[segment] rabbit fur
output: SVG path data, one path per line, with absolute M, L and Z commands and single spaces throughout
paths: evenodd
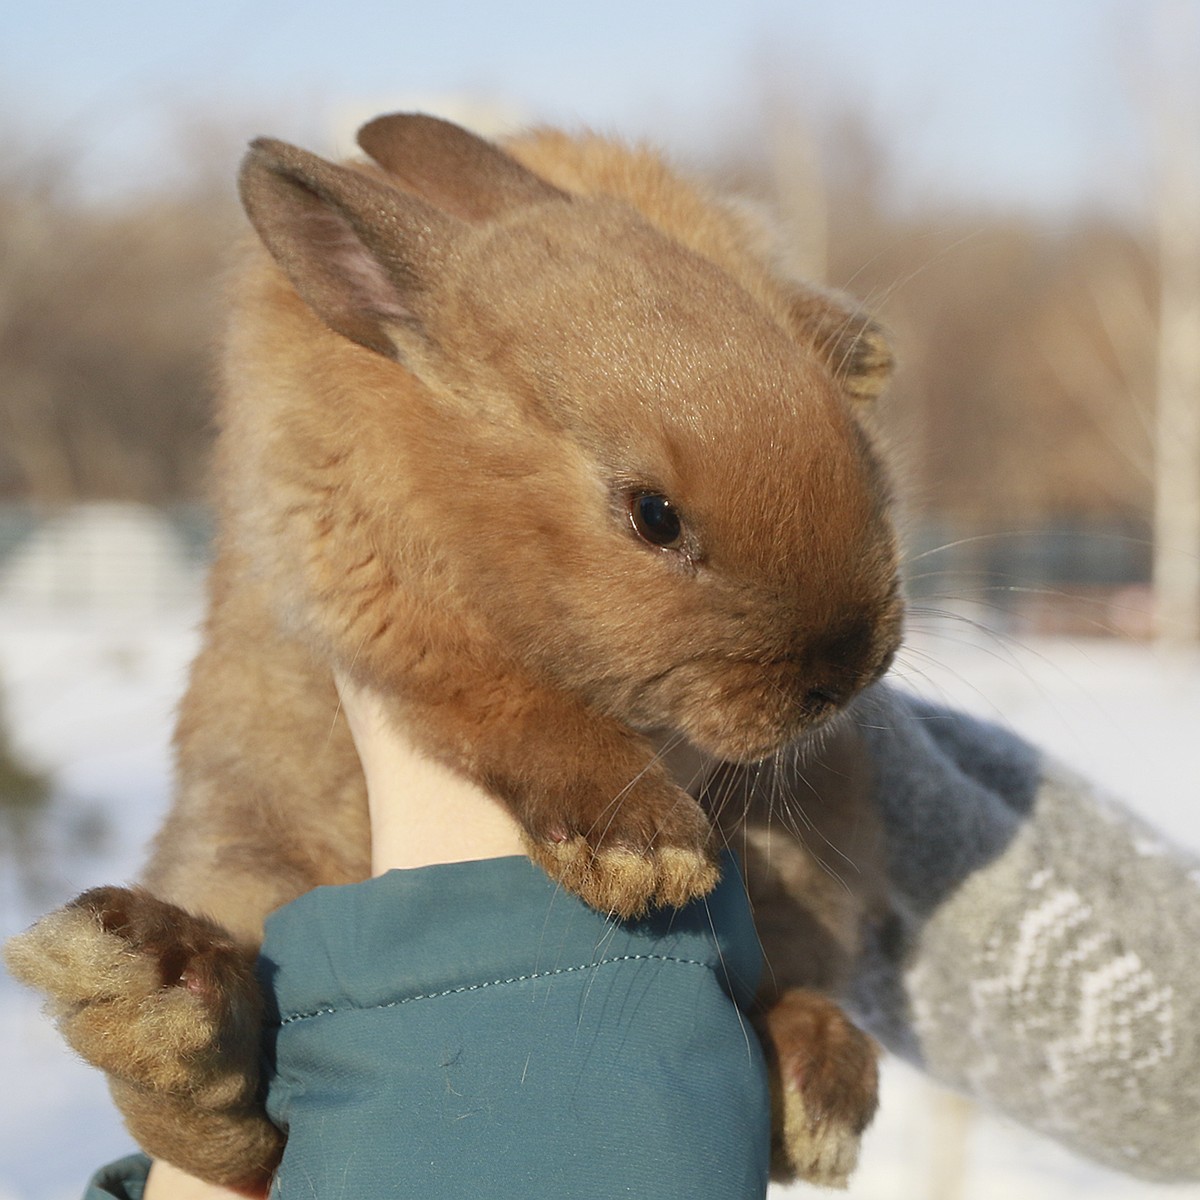
M 241 195 L 255 232 L 233 284 L 221 379 L 216 470 L 219 531 L 207 622 L 177 726 L 178 789 L 139 889 L 99 889 L 47 918 L 8 949 L 14 971 L 47 991 L 69 1041 L 109 1073 L 129 1126 L 146 1148 L 209 1180 L 246 1186 L 268 1177 L 281 1143 L 257 1103 L 253 954 L 265 914 L 312 887 L 369 875 L 369 831 L 361 771 L 333 687 L 334 669 L 380 690 L 419 747 L 500 797 L 521 824 L 531 858 L 593 906 L 626 918 L 703 895 L 716 881 L 714 812 L 673 782 L 652 741 L 679 737 L 716 763 L 723 822 L 744 819 L 747 868 L 779 994 L 762 1021 L 776 1060 L 781 1172 L 843 1183 L 876 1100 L 872 1046 L 813 985 L 832 988 L 863 905 L 814 902 L 824 875 L 797 842 L 766 859 L 760 759 L 778 776 L 793 768 L 769 756 L 826 723 L 888 669 L 902 619 L 889 486 L 861 410 L 886 385 L 892 357 L 881 331 L 846 300 L 781 276 L 761 222 L 671 171 L 656 154 L 599 137 L 537 130 L 496 146 L 434 117 L 396 115 L 373 120 L 358 135 L 368 160 L 339 165 L 267 138 L 253 143 L 241 169 Z M 826 773 L 825 798 L 860 785 L 854 755 Z

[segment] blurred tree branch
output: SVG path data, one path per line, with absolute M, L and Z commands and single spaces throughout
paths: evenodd
M 99 497 L 161 501 L 200 493 L 206 456 L 209 360 L 216 321 L 216 279 L 237 225 L 229 187 L 208 162 L 198 161 L 192 178 L 114 209 L 72 194 L 69 164 L 39 149 L 14 147 L 0 176 L 0 494 L 48 503 Z

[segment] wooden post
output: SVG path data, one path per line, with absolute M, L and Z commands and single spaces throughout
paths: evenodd
M 1187 47 L 1161 76 L 1157 117 L 1161 163 L 1157 202 L 1160 291 L 1156 433 L 1154 587 L 1157 637 L 1165 644 L 1200 645 L 1200 84 L 1200 25 L 1195 8 L 1184 2 L 1163 3 L 1161 32 L 1167 40 L 1164 49 Z
M 770 162 L 775 203 L 787 240 L 783 253 L 782 267 L 797 278 L 818 284 L 826 283 L 828 271 L 828 223 L 827 200 L 817 140 L 812 126 L 792 103 L 776 96 L 768 109 Z

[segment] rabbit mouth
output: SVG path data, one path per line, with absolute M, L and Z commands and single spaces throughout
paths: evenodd
M 731 735 L 722 731 L 715 731 L 715 736 L 706 731 L 696 731 L 688 734 L 703 752 L 723 761 L 743 765 L 749 765 L 768 759 L 799 738 L 813 732 L 841 711 L 832 709 L 820 716 L 789 724 L 783 731 L 765 730 L 757 737 L 739 732 Z
M 817 679 L 791 659 L 766 663 L 748 660 L 735 664 L 725 663 L 724 679 L 715 682 L 699 663 L 682 664 L 659 679 L 655 691 L 663 709 L 676 715 L 667 723 L 703 754 L 728 762 L 751 763 L 765 759 L 801 736 L 813 732 L 840 713 L 862 689 L 882 673 L 882 668 L 846 673 L 836 679 Z

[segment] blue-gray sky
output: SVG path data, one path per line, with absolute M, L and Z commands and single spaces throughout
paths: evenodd
M 0 122 L 46 143 L 68 142 L 87 156 L 88 171 L 138 178 L 150 172 L 180 122 L 210 113 L 226 127 L 246 112 L 247 134 L 309 135 L 343 108 L 365 111 L 419 98 L 470 92 L 505 98 L 530 117 L 655 137 L 688 152 L 753 117 L 769 75 L 812 104 L 848 98 L 874 114 L 893 144 L 907 189 L 1055 208 L 1083 203 L 1121 204 L 1136 196 L 1145 157 L 1132 100 L 1158 70 L 1146 24 L 1157 0 L 614 0 L 586 4 L 549 0 L 442 0 L 436 3 L 375 0 L 156 0 L 11 0 L 0 7 Z

